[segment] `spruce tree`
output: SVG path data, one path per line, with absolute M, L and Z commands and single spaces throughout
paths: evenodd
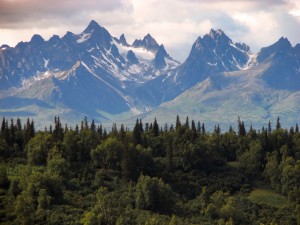
M 149 123 L 146 123 L 145 126 L 145 132 L 148 132 L 149 130 Z
M 155 119 L 153 125 L 153 132 L 154 136 L 159 136 L 159 128 L 156 118 Z
M 142 144 L 141 143 L 141 130 L 139 121 L 137 118 L 135 126 L 133 130 L 133 139 L 134 145 Z
M 205 134 L 206 132 L 205 125 L 206 124 L 202 123 L 202 129 L 201 127 L 202 131 L 202 134 Z
M 20 131 L 22 130 L 22 126 L 20 118 L 18 116 L 17 120 L 16 125 L 17 130 Z
M 201 125 L 200 121 L 198 121 L 197 126 L 197 131 L 200 135 L 201 131 Z
M 4 134 L 5 128 L 5 118 L 3 117 L 1 125 L 1 134 Z
M 176 124 L 175 129 L 178 130 L 181 126 L 181 124 L 179 116 L 177 114 L 176 120 Z
M 240 117 L 238 117 L 238 135 L 241 137 L 246 135 L 246 130 L 244 124 L 244 122 L 240 120 Z
M 97 129 L 97 132 L 99 135 L 101 139 L 103 135 L 103 131 L 102 124 L 100 124 Z
M 197 131 L 196 126 L 194 120 L 192 120 L 191 125 L 191 130 L 196 133 Z
M 189 127 L 189 117 L 187 115 L 185 125 L 188 129 Z
M 281 127 L 280 120 L 279 116 L 277 119 L 276 126 L 276 130 L 279 130 Z
M 268 133 L 270 134 L 272 131 L 271 122 L 269 120 L 268 125 Z
M 139 122 L 140 130 L 143 134 L 144 130 L 142 120 L 140 119 Z
M 94 119 L 93 118 L 90 128 L 93 133 L 97 132 L 96 131 L 96 127 Z

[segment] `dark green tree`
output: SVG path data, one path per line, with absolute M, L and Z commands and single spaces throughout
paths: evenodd
M 149 210 L 154 212 L 167 213 L 172 213 L 174 209 L 174 194 L 170 186 L 164 183 L 161 179 L 155 178 L 150 178 L 149 176 L 145 176 L 141 175 L 136 186 L 136 198 L 135 196 L 136 207 L 140 209 Z
M 279 116 L 277 119 L 276 126 L 276 130 L 279 130 L 281 127 L 280 120 Z

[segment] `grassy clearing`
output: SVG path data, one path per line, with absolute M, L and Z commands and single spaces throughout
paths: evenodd
M 257 188 L 250 192 L 248 199 L 260 205 L 267 205 L 273 207 L 280 208 L 284 207 L 288 205 L 288 201 L 286 197 L 275 192 L 271 190 L 265 189 L 261 189 Z

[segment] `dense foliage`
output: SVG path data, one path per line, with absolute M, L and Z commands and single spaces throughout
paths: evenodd
M 137 120 L 134 129 L 130 131 L 122 125 L 118 128 L 114 123 L 110 132 L 93 121 L 89 124 L 86 118 L 74 128 L 62 125 L 58 116 L 53 126 L 45 127 L 45 131 L 35 131 L 34 122 L 29 120 L 22 126 L 20 119 L 8 121 L 3 117 L 0 134 L 0 224 L 124 224 L 159 225 L 190 224 L 290 224 L 300 224 L 300 135 L 298 125 L 287 130 L 281 128 L 279 117 L 273 130 L 270 122 L 266 129 L 256 130 L 251 127 L 247 131 L 243 122 L 238 117 L 238 132 L 231 128 L 223 133 L 217 125 L 213 132 L 207 132 L 203 123 L 191 121 L 187 118 L 183 124 L 177 116 L 175 125 L 160 127 L 156 119 L 150 124 L 143 124 L 141 120 Z

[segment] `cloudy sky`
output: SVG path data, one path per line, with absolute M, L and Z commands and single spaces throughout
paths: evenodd
M 252 52 L 257 52 L 261 47 L 270 45 L 283 36 L 288 38 L 293 45 L 300 42 L 300 0 L 172 0 L 53 0 L 0 0 L 0 45 L 7 44 L 14 46 L 21 41 L 29 41 L 32 35 L 37 33 L 47 40 L 54 34 L 62 36 L 68 31 L 79 34 L 88 24 L 93 19 L 106 28 L 112 35 L 117 37 L 124 32 L 129 43 L 138 38 L 142 38 L 149 32 L 160 44 L 164 44 L 171 56 L 183 62 L 197 37 L 208 33 L 211 28 L 221 29 L 235 42 L 244 42 L 251 47 Z

